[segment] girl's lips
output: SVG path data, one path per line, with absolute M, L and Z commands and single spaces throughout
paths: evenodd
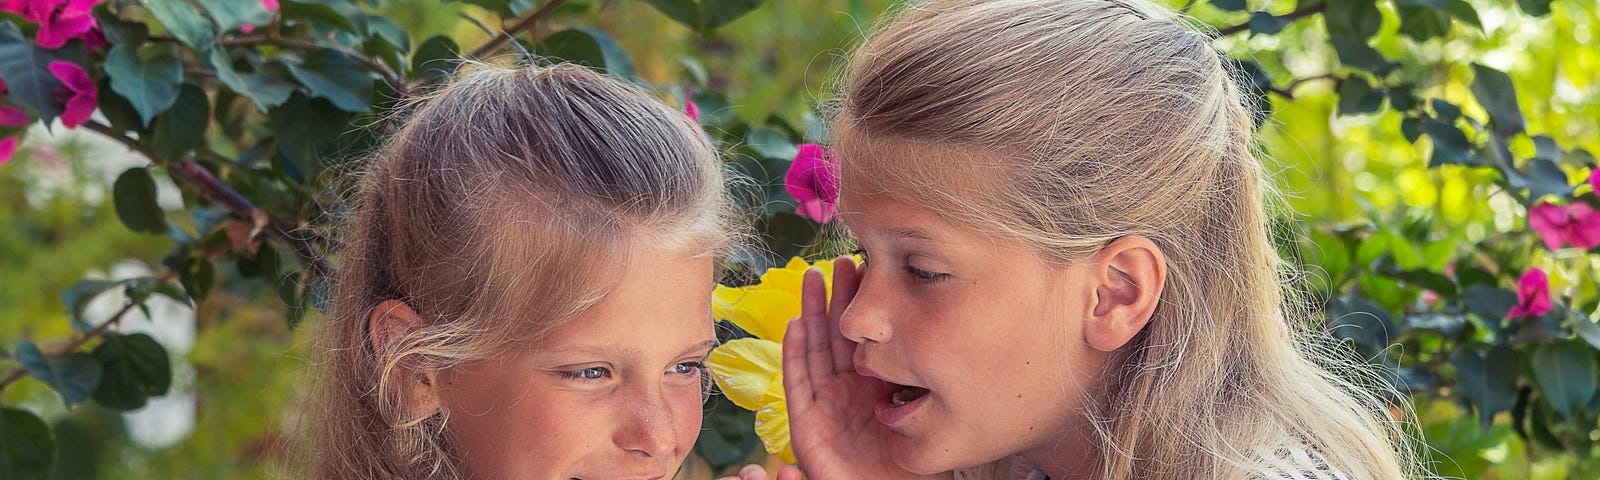
M 931 396 L 931 392 L 924 391 L 913 399 L 902 403 L 895 401 L 895 395 L 901 388 L 895 388 L 890 395 L 880 399 L 875 412 L 876 419 L 890 428 L 895 426 L 917 410 Z

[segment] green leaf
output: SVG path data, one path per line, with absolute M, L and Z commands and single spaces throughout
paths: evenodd
M 697 3 L 693 0 L 643 0 L 670 18 L 692 29 L 699 30 L 701 25 L 700 11 Z
M 1288 22 L 1268 12 L 1261 11 L 1251 12 L 1248 22 L 1252 34 L 1259 34 L 1270 35 L 1279 33 Z
M 342 52 L 330 49 L 320 49 L 310 55 L 297 65 L 289 63 L 289 69 L 293 76 L 300 81 L 313 96 L 327 99 L 341 109 L 349 112 L 362 113 L 370 110 L 374 79 L 371 72 L 361 63 Z
M 92 330 L 94 326 L 90 324 L 88 319 L 82 318 L 82 311 L 88 302 L 102 293 L 116 286 L 123 282 L 104 280 L 81 280 L 71 286 L 62 290 L 60 295 L 63 303 L 67 309 L 70 322 L 74 331 L 80 333 Z
M 1600 324 L 1581 315 L 1572 318 L 1574 332 L 1592 347 L 1596 349 L 1600 349 Z
M 277 137 L 276 164 L 290 181 L 299 183 L 316 174 L 323 166 L 322 156 L 332 154 L 336 149 L 339 135 L 346 131 L 351 116 L 325 100 L 309 98 L 297 91 L 287 102 L 269 112 L 270 122 Z
M 183 77 L 182 65 L 175 46 L 169 43 L 159 43 L 140 46 L 125 44 L 116 45 L 108 52 L 105 65 L 106 71 L 110 77 L 112 89 L 127 99 L 139 114 L 142 121 L 146 126 L 157 115 L 171 107 L 178 97 L 178 89 Z
M 210 107 L 205 91 L 193 84 L 183 84 L 178 100 L 173 108 L 158 117 L 152 127 L 153 134 L 149 146 L 159 158 L 166 161 L 178 161 L 184 158 L 193 150 L 203 145 L 210 120 Z
M 536 48 L 541 55 L 557 58 L 570 62 L 588 65 L 610 74 L 629 79 L 637 79 L 633 62 L 626 52 L 610 37 L 603 32 L 592 28 L 574 27 L 551 35 L 540 41 Z
M 1453 337 L 1467 325 L 1467 320 L 1460 314 L 1424 313 L 1404 316 L 1404 323 L 1407 330 L 1424 330 L 1438 332 L 1447 337 Z
M 185 262 L 185 266 L 179 273 L 181 282 L 191 298 L 197 303 L 201 302 L 207 297 L 215 282 L 214 268 L 211 262 L 204 258 L 190 258 Z
M 1325 25 L 1330 36 L 1349 36 L 1364 43 L 1367 39 L 1378 32 L 1382 24 L 1382 14 L 1373 0 L 1327 0 L 1324 15 Z
M 103 35 L 110 44 L 117 45 L 129 44 L 136 47 L 147 42 L 148 38 L 148 27 L 145 23 L 127 21 L 113 14 L 109 9 L 108 4 L 103 3 L 95 7 L 92 13 Z
M 643 0 L 679 23 L 705 34 L 709 34 L 719 27 L 738 19 L 761 5 L 762 0 L 701 0 L 697 2 L 693 0 Z
M 1336 89 L 1339 96 L 1338 106 L 1341 115 L 1348 115 L 1372 113 L 1377 112 L 1384 103 L 1384 96 L 1382 92 L 1376 90 L 1365 80 L 1357 76 L 1349 76 L 1339 80 Z
M 109 334 L 93 353 L 102 365 L 103 379 L 93 393 L 93 397 L 97 403 L 113 409 L 130 410 L 144 406 L 150 397 L 164 395 L 171 385 L 172 371 L 167 351 L 155 340 L 148 335 L 140 333 L 131 335 Z
M 1346 35 L 1332 35 L 1329 40 L 1335 50 L 1336 55 L 1341 63 L 1350 67 L 1359 68 L 1375 72 L 1381 72 L 1389 68 L 1389 62 L 1383 55 L 1369 46 L 1365 37 L 1358 37 Z
M 141 0 L 146 8 L 156 19 L 163 26 L 182 42 L 196 51 L 204 51 L 212 45 L 216 34 L 215 29 L 210 20 L 194 6 L 184 0 Z
M 1379 351 L 1389 346 L 1391 335 L 1395 330 L 1392 318 L 1387 310 L 1364 298 L 1354 297 L 1344 297 L 1330 302 L 1329 309 L 1330 320 L 1326 328 L 1335 337 L 1352 341 L 1369 353 Z
M 1432 139 L 1433 149 L 1430 160 L 1429 168 L 1450 164 L 1474 164 L 1474 158 L 1472 152 L 1473 145 L 1460 130 L 1453 125 L 1439 121 L 1430 120 L 1421 122 L 1421 131 L 1426 134 Z
M 1550 4 L 1552 3 L 1551 0 L 1517 0 L 1518 6 L 1526 13 L 1532 16 L 1539 17 L 1547 15 L 1551 12 Z
M 1457 371 L 1457 393 L 1478 408 L 1480 428 L 1487 433 L 1496 413 L 1510 409 L 1515 401 L 1518 360 L 1514 352 L 1504 347 L 1494 347 L 1486 351 L 1470 348 L 1459 348 L 1451 357 L 1450 361 Z
M 381 39 L 401 52 L 409 52 L 411 49 L 409 33 L 402 27 L 386 17 L 378 16 L 370 16 L 368 20 L 368 29 L 373 36 Z
M 1451 22 L 1449 14 L 1441 9 L 1444 5 L 1434 6 L 1414 6 L 1402 5 L 1397 8 L 1401 20 L 1400 33 L 1420 41 L 1443 36 L 1449 32 Z
M 1525 165 L 1522 173 L 1527 182 L 1529 190 L 1528 200 L 1531 202 L 1547 196 L 1554 196 L 1564 198 L 1570 195 L 1573 191 L 1573 187 L 1569 185 L 1567 175 L 1554 161 L 1544 158 L 1533 158 Z
M 81 352 L 75 352 L 47 359 L 33 342 L 26 340 L 19 340 L 16 344 L 15 352 L 18 362 L 22 364 L 34 378 L 49 385 L 60 393 L 68 407 L 86 400 L 100 382 L 102 372 L 100 363 L 91 355 Z
M 1497 321 L 1504 318 L 1512 306 L 1516 305 L 1517 297 L 1515 293 L 1507 289 L 1480 284 L 1474 284 L 1467 287 L 1464 292 L 1467 307 L 1469 311 L 1485 319 Z
M 461 51 L 457 44 L 449 38 L 441 35 L 429 38 L 423 42 L 412 56 L 411 63 L 411 77 L 415 80 L 421 80 L 438 81 L 449 77 L 459 65 L 459 56 Z
M 1526 124 L 1517 100 L 1516 92 L 1510 78 L 1504 73 L 1474 62 L 1472 66 L 1475 74 L 1471 89 L 1476 99 L 1490 115 L 1490 123 L 1500 135 L 1509 135 L 1521 132 Z
M 118 217 L 131 231 L 154 234 L 164 234 L 166 230 L 165 213 L 157 203 L 157 192 L 155 184 L 148 170 L 142 166 L 125 170 L 115 181 L 113 187 L 114 206 Z
M 1402 133 L 1408 142 L 1415 143 L 1420 137 L 1422 133 L 1421 126 L 1423 121 L 1419 118 L 1415 117 L 1407 117 L 1402 120 L 1400 127 Z
M 1450 0 L 1396 0 L 1396 5 L 1401 6 L 1407 6 L 1433 8 L 1437 9 L 1445 7 Z
M 1595 351 L 1583 343 L 1574 341 L 1561 341 L 1556 343 L 1539 345 L 1532 354 L 1531 365 L 1534 376 L 1546 399 L 1557 412 L 1569 419 L 1581 412 L 1597 392 L 1597 379 L 1600 375 L 1600 369 L 1596 366 Z
M 0 408 L 0 472 L 0 476 L 9 480 L 43 480 L 50 479 L 55 458 L 55 440 L 51 429 L 37 415 L 25 410 L 10 408 Z
M 47 69 L 47 64 L 55 59 L 47 51 L 37 48 L 12 22 L 0 21 L 0 77 L 8 87 L 11 100 L 32 110 L 46 126 L 62 113 L 62 107 L 56 102 L 54 90 L 63 86 Z
M 791 160 L 798 154 L 798 146 L 779 130 L 772 127 L 762 126 L 751 129 L 745 136 L 745 142 L 750 148 L 764 158 L 776 160 Z
M 284 103 L 296 87 L 287 76 L 287 69 L 276 63 L 263 64 L 256 73 L 240 74 L 234 69 L 233 62 L 227 51 L 221 48 L 213 48 L 207 55 L 209 62 L 217 73 L 217 78 L 234 91 L 251 99 L 260 111 L 265 112 Z
M 220 31 L 233 31 L 244 25 L 264 25 L 272 20 L 273 13 L 265 9 L 261 2 L 257 1 L 227 0 L 198 0 L 215 21 Z
M 120 132 L 138 132 L 142 138 L 147 132 L 145 123 L 131 103 L 111 88 L 111 78 L 103 78 L 96 84 L 99 90 L 98 106 L 99 110 L 107 119 L 113 129 Z
M 1451 16 L 1476 28 L 1482 29 L 1482 24 L 1478 15 L 1474 7 L 1469 3 L 1464 0 L 1451 0 L 1445 9 Z
M 349 32 L 359 32 L 352 22 L 349 15 L 342 13 L 331 5 L 283 0 L 280 4 L 280 9 L 279 13 L 283 19 L 300 21 L 301 23 L 316 24 L 334 27 Z
M 1247 0 L 1213 0 L 1209 3 L 1220 10 L 1227 11 L 1242 11 L 1249 7 Z

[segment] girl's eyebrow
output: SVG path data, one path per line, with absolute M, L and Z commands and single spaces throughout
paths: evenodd
M 686 354 L 703 350 L 709 350 L 717 345 L 717 340 L 711 339 L 694 344 L 682 351 Z
M 903 229 L 897 229 L 892 232 L 896 237 L 910 239 L 927 241 L 931 241 L 932 238 L 919 230 L 907 228 Z

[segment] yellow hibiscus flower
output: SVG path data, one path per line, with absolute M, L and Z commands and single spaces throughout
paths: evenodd
M 801 314 L 801 296 L 804 273 L 813 266 L 823 271 L 826 288 L 831 295 L 832 260 L 809 263 L 794 257 L 783 268 L 773 268 L 764 272 L 758 284 L 742 287 L 717 286 L 713 298 L 714 318 L 730 321 L 755 337 L 731 340 L 714 349 L 707 362 L 714 379 L 725 396 L 737 406 L 756 412 L 755 430 L 769 453 L 779 456 L 785 463 L 796 463 L 789 437 L 789 430 L 782 376 L 782 341 L 789 321 Z

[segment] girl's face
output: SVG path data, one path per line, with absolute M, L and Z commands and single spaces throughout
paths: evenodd
M 553 330 L 546 339 L 509 354 L 452 368 L 437 375 L 439 398 L 448 415 L 445 429 L 471 478 L 570 479 L 671 479 L 692 447 L 702 423 L 703 360 L 715 342 L 710 309 L 714 261 L 643 245 L 633 247 L 619 285 L 599 305 Z
M 944 221 L 937 213 L 884 197 L 864 195 L 845 189 L 842 193 L 843 220 L 859 239 L 867 257 L 859 290 L 840 320 L 843 335 L 858 343 L 854 358 L 857 371 L 901 387 L 877 404 L 877 419 L 891 429 L 890 451 L 898 465 L 920 474 L 977 465 L 1018 453 L 1061 450 L 1092 436 L 1077 410 L 1106 360 L 1105 354 L 1085 343 L 1082 320 L 1095 294 L 1083 267 L 1050 265 L 1015 241 L 992 239 Z

